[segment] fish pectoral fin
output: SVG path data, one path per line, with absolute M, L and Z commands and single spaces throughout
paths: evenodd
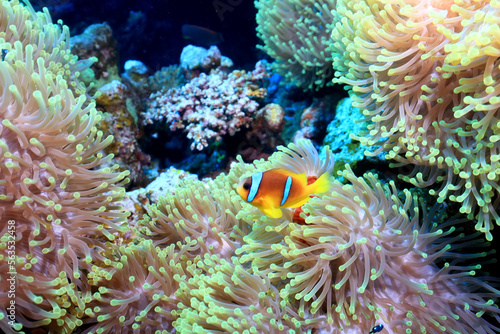
M 307 196 L 306 197 L 298 201 L 293 202 L 289 203 L 288 203 L 283 207 L 291 208 L 295 208 L 300 207 L 308 202 L 311 198 L 312 197 Z
M 283 214 L 281 209 L 280 208 L 272 207 L 262 207 L 264 208 L 259 208 L 262 212 L 271 218 L 280 218 Z
M 265 214 L 270 217 L 273 218 L 278 218 L 282 216 L 282 210 L 274 204 L 271 198 L 267 197 L 264 196 L 257 199 L 253 204 Z

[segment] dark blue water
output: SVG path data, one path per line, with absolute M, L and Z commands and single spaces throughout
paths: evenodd
M 39 0 L 31 2 L 37 11 L 43 6 L 48 7 L 54 21 L 62 19 L 64 24 L 70 27 L 71 36 L 82 33 L 85 28 L 94 23 L 108 22 L 112 28 L 120 48 L 120 60 L 121 66 L 127 60 L 131 59 L 140 60 L 150 67 L 153 71 L 169 65 L 179 63 L 179 57 L 183 47 L 188 44 L 193 44 L 193 41 L 183 39 L 181 28 L 183 24 L 192 24 L 208 28 L 222 34 L 224 41 L 218 45 L 223 55 L 230 57 L 235 63 L 236 68 L 253 68 L 256 61 L 265 56 L 254 47 L 258 42 L 255 31 L 255 18 L 256 10 L 252 1 L 244 0 L 185 0 L 179 1 L 161 0 L 130 1 L 126 0 Z

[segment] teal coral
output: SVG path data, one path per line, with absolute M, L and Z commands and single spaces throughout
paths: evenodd
M 343 169 L 347 162 L 353 169 L 357 163 L 362 160 L 365 156 L 363 152 L 366 150 L 373 152 L 376 148 L 376 146 L 367 147 L 349 136 L 352 134 L 357 134 L 366 129 L 367 123 L 361 121 L 363 117 L 358 109 L 352 106 L 352 100 L 349 98 L 345 98 L 338 103 L 335 112 L 335 119 L 327 126 L 327 133 L 322 144 L 327 145 L 331 148 L 335 160 L 334 173 Z

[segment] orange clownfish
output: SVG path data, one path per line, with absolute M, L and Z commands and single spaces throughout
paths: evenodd
M 237 193 L 247 202 L 255 206 L 268 216 L 272 218 L 278 218 L 282 216 L 282 212 L 281 208 L 296 208 L 301 206 L 310 200 L 310 195 L 329 191 L 331 182 L 329 173 L 325 173 L 312 183 L 308 185 L 308 178 L 306 174 L 298 174 L 282 169 L 273 169 L 268 171 L 256 173 L 240 182 L 237 187 Z

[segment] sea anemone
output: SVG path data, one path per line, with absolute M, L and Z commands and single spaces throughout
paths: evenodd
M 65 269 L 65 263 L 61 261 L 50 263 L 45 262 L 42 270 L 32 271 L 33 267 L 37 266 L 38 258 L 33 258 L 27 265 L 21 260 L 10 259 L 1 255 L 0 260 L 0 268 L 3 274 L 1 279 L 0 302 L 5 311 L 0 313 L 1 328 L 5 334 L 29 329 L 42 327 L 52 332 L 63 333 L 70 333 L 83 324 L 84 312 L 86 305 L 91 299 L 90 290 L 84 281 L 68 278 Z M 3 246 L 8 244 L 4 235 L 0 246 L 0 250 L 6 254 L 8 249 Z
M 243 238 L 244 243 L 236 252 L 242 264 L 249 263 L 254 273 L 265 274 L 280 291 L 280 295 L 289 310 L 296 310 L 303 328 L 329 323 L 333 333 L 350 333 L 369 332 L 376 324 L 383 323 L 388 332 L 470 332 L 491 333 L 499 329 L 480 316 L 486 313 L 498 319 L 500 311 L 495 305 L 500 292 L 478 278 L 473 277 L 481 265 L 459 265 L 464 260 L 489 256 L 488 252 L 469 254 L 462 252 L 468 246 L 487 247 L 478 237 L 479 233 L 468 235 L 456 233 L 464 219 L 454 218 L 440 225 L 445 210 L 438 206 L 428 209 L 423 200 L 408 190 L 398 192 L 393 181 L 384 184 L 372 173 L 357 178 L 347 165 L 341 174 L 347 184 L 333 181 L 331 191 L 312 199 L 303 206 L 302 220 L 296 221 L 291 211 L 279 219 L 272 219 L 261 215 L 256 208 L 247 205 L 237 217 L 252 225 L 252 231 Z M 314 152 L 304 153 L 306 145 L 302 142 L 275 155 L 270 159 L 277 166 L 302 171 L 306 170 L 304 157 L 318 155 Z M 268 164 L 259 162 L 257 169 Z
M 184 255 L 185 250 L 175 252 L 175 244 L 164 248 L 154 247 L 152 240 L 144 240 L 136 244 L 118 247 L 110 244 L 103 262 L 96 262 L 88 276 L 90 285 L 94 286 L 93 300 L 89 303 L 85 313 L 88 317 L 84 323 L 92 325 L 83 331 L 87 334 L 139 332 L 144 333 L 154 333 L 158 330 L 173 331 L 172 323 L 176 316 L 172 312 L 176 307 L 178 300 L 173 294 L 179 286 L 174 277 L 187 277 L 183 266 L 190 263 Z
M 174 323 L 175 329 L 181 333 L 280 333 L 294 333 L 295 324 L 296 320 L 290 316 L 280 304 L 280 299 L 277 289 L 271 285 L 269 279 L 264 275 L 251 274 L 234 258 L 232 263 L 220 258 L 216 255 L 206 255 L 194 264 L 187 270 L 194 275 L 188 279 L 176 276 L 180 288 L 175 295 L 180 299 L 179 310 L 174 312 L 180 317 Z
M 213 254 L 218 254 L 229 259 L 233 255 L 236 248 L 236 241 L 231 235 L 233 229 L 239 225 L 235 218 L 235 214 L 231 210 L 236 211 L 240 206 L 239 199 L 236 194 L 227 196 L 228 191 L 220 180 L 205 182 L 188 180 L 183 182 L 174 189 L 172 194 L 168 194 L 160 198 L 158 202 L 147 207 L 147 214 L 139 223 L 138 232 L 144 237 L 154 241 L 155 246 L 164 247 L 175 243 L 180 247 L 188 247 L 187 253 L 193 258 L 197 255 L 206 253 Z
M 395 166 L 411 164 L 416 166 L 413 171 L 401 177 L 406 181 L 420 187 L 426 187 L 442 181 L 440 188 L 432 192 L 440 203 L 447 199 L 461 203 L 460 211 L 468 215 L 469 220 L 477 220 L 476 229 L 486 234 L 487 240 L 491 240 L 494 223 L 500 223 L 500 217 L 497 211 L 500 204 L 500 154 L 498 142 L 500 138 L 500 88 L 494 84 L 500 80 L 499 39 L 500 2 L 496 1 L 394 1 L 339 0 L 337 4 L 335 20 L 336 24 L 332 32 L 333 65 L 336 70 L 334 82 L 347 84 L 352 87 L 354 106 L 360 108 L 369 123 L 367 132 L 353 136 L 367 146 L 380 145 L 380 149 L 364 154 L 375 155 L 382 151 L 387 152 L 387 158 L 396 160 Z
M 104 156 L 100 151 L 113 140 L 112 136 L 104 138 L 94 125 L 102 118 L 92 103 L 87 102 L 85 90 L 77 81 L 78 70 L 89 66 L 90 62 L 78 62 L 69 52 L 69 29 L 52 23 L 48 13 L 36 13 L 14 1 L 3 1 L 0 10 L 0 47 L 5 53 L 0 65 L 0 216 L 2 223 L 12 219 L 16 228 L 9 234 L 7 223 L 0 226 L 1 248 L 6 249 L 6 239 L 15 238 L 16 268 L 19 273 L 16 321 L 15 328 L 24 327 L 30 328 L 42 326 L 58 332 L 70 332 L 77 326 L 85 304 L 88 300 L 88 287 L 85 274 L 91 268 L 90 262 L 101 257 L 98 252 L 104 249 L 106 240 L 112 240 L 128 229 L 121 225 L 127 214 L 116 210 L 121 208 L 115 204 L 123 195 L 127 172 L 116 173 L 117 166 L 101 168 L 102 164 L 109 162 L 113 156 Z M 2 317 L 8 304 L 2 303 Z M 0 264 L 5 267 L 7 259 L 2 258 Z M 3 289 L 6 278 L 0 278 Z
M 332 62 L 331 54 L 326 50 L 330 43 L 329 38 L 334 25 L 332 11 L 335 7 L 335 0 L 322 0 L 318 1 L 304 0 L 287 0 L 283 1 L 269 0 L 254 1 L 258 12 L 256 16 L 257 26 L 257 35 L 264 44 L 257 46 L 277 61 L 272 64 L 274 70 L 283 76 L 289 81 L 306 90 L 317 90 L 328 84 L 333 77 Z

